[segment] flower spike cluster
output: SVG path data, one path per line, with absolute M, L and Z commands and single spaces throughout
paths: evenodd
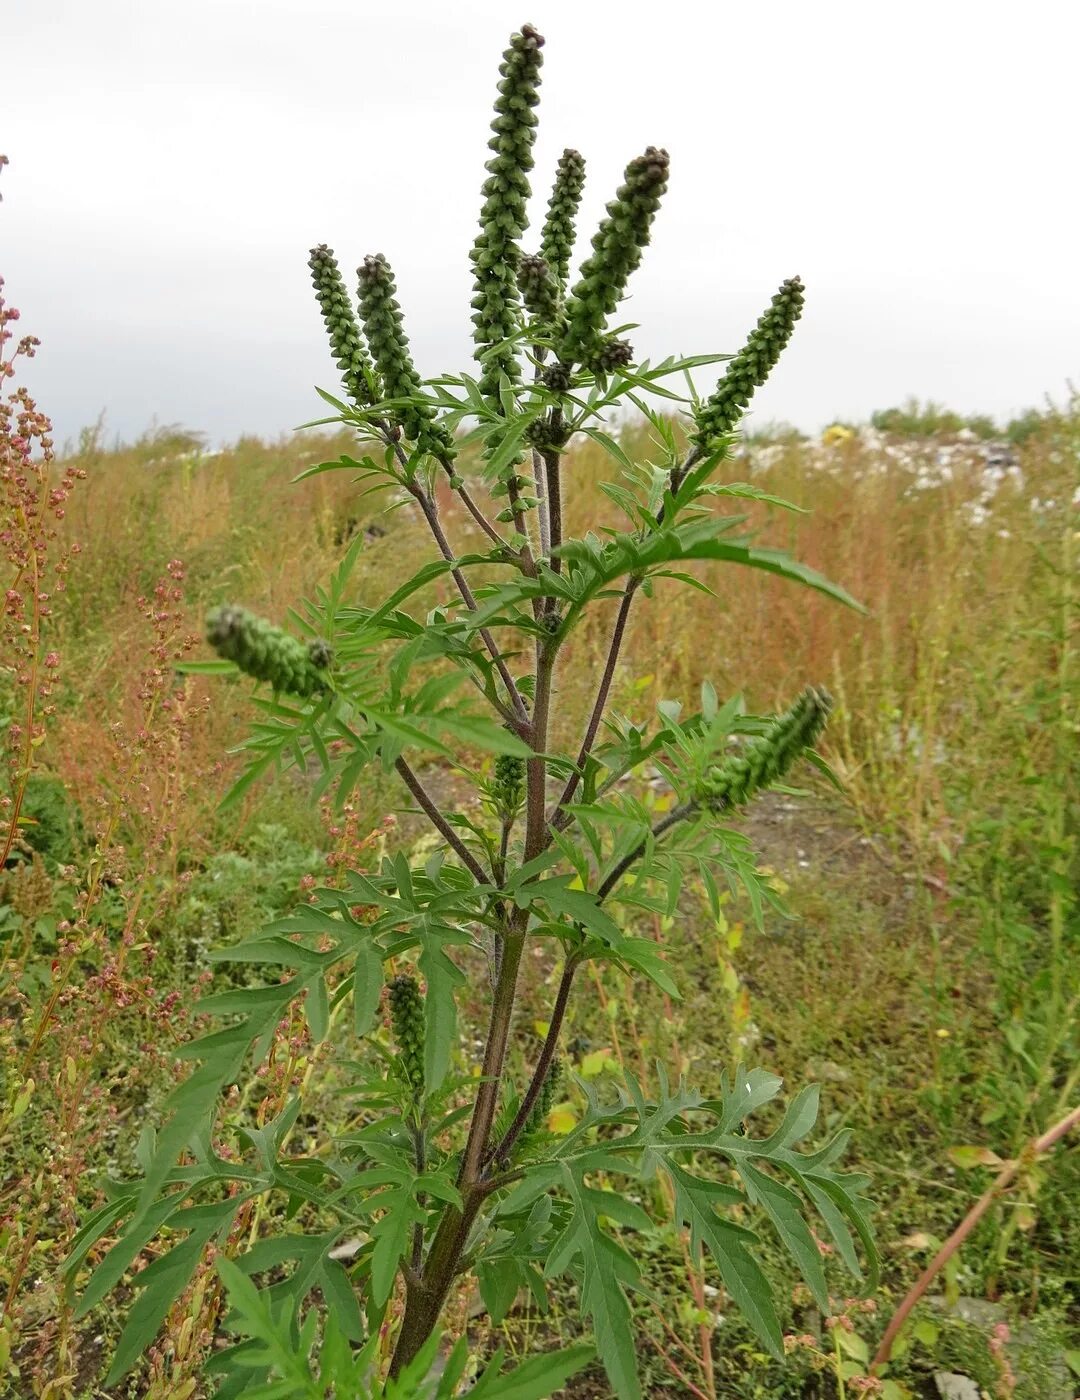
M 567 304 L 568 328 L 559 349 L 560 362 L 590 364 L 600 351 L 603 328 L 623 298 L 629 277 L 640 263 L 642 251 L 649 241 L 651 226 L 668 182 L 669 160 L 667 151 L 650 147 L 626 167 L 624 181 L 592 241 L 592 253 L 582 266 L 580 277 Z
M 695 794 L 695 800 L 711 810 L 721 810 L 745 804 L 759 791 L 780 780 L 806 750 L 812 747 L 823 730 L 832 706 L 832 699 L 822 687 L 809 687 L 802 693 L 789 710 L 773 719 L 766 733 L 749 743 L 741 755 L 731 757 L 711 770 Z
M 422 390 L 420 377 L 413 363 L 399 304 L 396 298 L 396 286 L 389 263 L 381 253 L 367 256 L 358 271 L 360 313 L 369 346 L 381 379 L 385 396 L 387 400 L 416 399 L 414 403 L 393 409 L 393 417 L 407 439 L 415 442 L 421 451 L 434 453 L 449 458 L 454 455 L 453 441 L 446 429 L 435 422 L 435 410 L 430 404 L 420 401 Z
M 541 239 L 541 254 L 561 288 L 565 287 L 569 274 L 569 265 L 575 239 L 576 228 L 575 223 L 585 181 L 585 160 L 577 150 L 567 148 L 563 153 L 558 164 Z
M 527 225 L 526 205 L 530 194 L 528 172 L 533 166 L 532 150 L 537 119 L 532 109 L 538 104 L 543 37 L 529 24 L 513 36 L 504 54 L 489 148 L 494 154 L 485 166 L 489 173 L 482 189 L 484 199 L 480 219 L 481 230 L 470 254 L 474 269 L 473 317 L 474 339 L 480 351 L 499 344 L 517 333 L 520 304 L 516 279 L 520 254 L 518 242 Z M 482 392 L 497 398 L 501 375 L 517 382 L 521 373 L 511 346 L 483 359 L 479 381 Z
M 241 671 L 259 681 L 269 683 L 275 691 L 307 698 L 326 688 L 327 679 L 325 672 L 331 658 L 327 644 L 317 639 L 306 645 L 280 628 L 236 605 L 227 604 L 214 609 L 207 617 L 206 638 L 220 656 L 235 663 Z
M 371 364 L 352 305 L 332 249 L 324 243 L 311 250 L 309 265 L 316 294 L 322 313 L 337 368 L 341 371 L 343 384 L 349 397 L 357 407 L 364 407 L 374 402 L 377 395 L 372 389 L 374 378 Z
M 695 446 L 705 451 L 718 439 L 731 432 L 740 420 L 755 390 L 764 384 L 790 339 L 804 303 L 804 286 L 796 276 L 783 283 L 740 352 L 730 362 L 716 389 L 696 415 L 696 430 L 691 439 Z

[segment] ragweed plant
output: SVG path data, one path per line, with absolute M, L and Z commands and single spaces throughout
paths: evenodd
M 326 587 L 296 615 L 303 640 L 230 604 L 211 615 L 207 635 L 222 659 L 203 668 L 269 685 L 237 791 L 285 761 L 320 773 L 317 789 L 346 803 L 371 764 L 396 774 L 439 838 L 426 860 L 388 855 L 374 874 L 351 870 L 302 909 L 216 957 L 278 971 L 263 987 L 234 986 L 198 1004 L 222 1026 L 182 1052 L 196 1067 L 164 1104 L 161 1127 L 141 1143 L 141 1178 L 119 1182 L 75 1242 L 70 1267 L 76 1275 L 99 1239 L 120 1233 L 83 1292 L 84 1311 L 103 1298 L 155 1237 L 166 1243 L 133 1281 L 140 1291 L 113 1362 L 113 1381 L 135 1362 L 210 1247 L 218 1248 L 238 1342 L 212 1358 L 223 1395 L 449 1396 L 472 1377 L 465 1343 L 433 1374 L 443 1315 L 459 1280 L 473 1277 L 496 1324 L 526 1288 L 542 1305 L 549 1283 L 569 1274 L 614 1395 L 639 1396 L 629 1292 L 640 1285 L 632 1237 L 654 1228 L 631 1183 L 663 1173 L 679 1219 L 774 1356 L 783 1355 L 783 1336 L 748 1220 L 769 1220 L 825 1310 L 829 1291 L 809 1215 L 816 1213 L 847 1268 L 860 1272 L 856 1239 L 874 1269 L 861 1177 L 837 1169 L 845 1138 L 799 1153 L 817 1118 L 817 1089 L 803 1089 L 763 1136 L 746 1121 L 779 1093 L 778 1078 L 736 1066 L 712 1099 L 657 1070 L 653 1095 L 630 1072 L 610 1102 L 583 1083 L 584 1116 L 562 1137 L 547 1129 L 565 1014 L 581 969 L 605 963 L 678 996 L 677 971 L 633 925 L 641 910 L 676 917 L 683 877 L 746 888 L 758 909 L 771 893 L 727 815 L 812 755 L 831 700 L 811 685 L 778 718 L 756 718 L 706 684 L 696 711 L 665 702 L 652 726 L 620 718 L 608 705 L 631 610 L 662 578 L 697 585 L 688 567 L 709 560 L 768 572 L 851 604 L 844 591 L 782 553 L 756 544 L 724 505 L 761 492 L 719 480 L 739 416 L 782 352 L 803 304 L 799 279 L 789 279 L 707 400 L 669 385 L 727 357 L 702 355 L 639 363 L 616 316 L 669 184 L 669 154 L 652 146 L 630 161 L 575 281 L 569 270 L 585 164 L 574 150 L 560 160 L 537 253 L 524 253 L 543 38 L 524 25 L 504 54 L 472 270 L 477 371 L 424 379 L 413 362 L 389 260 L 377 253 L 363 259 L 353 300 L 332 250 L 320 244 L 309 261 L 345 397 L 322 393 L 334 417 L 376 448 L 310 469 L 343 472 L 423 516 L 438 556 L 383 599 L 366 595 L 358 538 Z M 314 1043 L 338 1039 L 361 1064 L 356 1128 L 322 1143 L 292 1141 L 303 1095 L 261 1127 L 222 1114 L 223 1093 L 266 1053 L 278 1022 L 300 1003 Z M 568 538 L 562 507 L 567 448 L 586 434 L 609 454 L 616 477 L 601 488 L 628 524 Z M 565 745 L 558 700 L 567 639 L 606 600 L 618 606 L 582 730 Z M 530 1073 L 511 1073 L 529 1043 L 514 1021 L 524 952 L 538 948 L 561 960 L 561 978 Z M 532 1359 L 508 1376 L 497 1353 L 471 1394 L 547 1396 L 593 1355 L 587 1345 Z M 603 428 L 608 416 L 629 404 L 651 423 L 658 460 L 632 462 Z M 240 1248 L 229 1231 L 247 1201 L 279 1197 L 292 1226 Z M 482 802 L 475 816 L 450 808 L 420 764 L 427 757 L 471 779 Z M 482 548 L 459 552 L 447 534 L 447 491 L 481 532 Z M 662 815 L 635 794 L 634 775 L 659 768 L 672 792 Z M 481 1041 L 459 1033 L 460 1008 L 488 1001 Z M 655 394 L 691 415 L 688 449 L 672 420 L 648 406 Z M 454 604 L 418 606 L 438 581 L 457 591 Z

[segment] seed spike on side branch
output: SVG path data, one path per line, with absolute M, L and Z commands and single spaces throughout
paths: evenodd
M 798 276 L 785 281 L 772 299 L 770 306 L 760 318 L 742 350 L 730 361 L 714 392 L 697 413 L 694 432 L 691 439 L 696 448 L 703 451 L 734 429 L 742 417 L 756 389 L 764 385 L 790 339 L 802 311 L 805 298 L 803 285 Z
M 352 304 L 333 251 L 324 243 L 311 250 L 309 261 L 313 283 L 337 368 L 341 371 L 342 382 L 350 399 L 358 407 L 365 407 L 375 401 L 373 369 Z
M 404 331 L 402 313 L 396 297 L 396 285 L 388 260 L 379 253 L 367 256 L 358 271 L 360 312 L 370 349 L 383 384 L 384 393 L 389 400 L 416 398 L 421 394 L 421 380 L 413 362 L 408 339 Z M 453 439 L 444 426 L 435 421 L 435 410 L 426 402 L 393 409 L 393 416 L 406 438 L 416 443 L 419 449 L 452 460 L 455 453 Z

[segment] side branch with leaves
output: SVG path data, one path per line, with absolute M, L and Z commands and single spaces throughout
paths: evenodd
M 727 502 L 763 498 L 753 486 L 719 480 L 741 414 L 788 342 L 803 303 L 799 279 L 785 281 L 741 351 L 638 362 L 616 315 L 646 247 L 671 174 L 668 152 L 652 146 L 629 161 L 575 280 L 570 271 L 585 163 L 574 149 L 560 157 L 537 252 L 524 251 L 544 39 L 524 25 L 503 54 L 472 270 L 476 371 L 422 378 L 412 359 L 388 259 L 364 257 L 353 300 L 329 247 L 314 248 L 309 265 L 342 384 L 327 421 L 356 429 L 359 451 L 305 472 L 341 471 L 422 515 L 438 554 L 380 602 L 358 601 L 363 541 L 354 542 L 326 587 L 294 614 L 296 636 L 227 602 L 210 617 L 207 634 L 219 657 L 199 668 L 265 685 L 235 795 L 289 762 L 320 773 L 315 790 L 347 801 L 371 764 L 396 775 L 440 839 L 437 853 L 418 863 L 399 852 L 312 895 L 308 905 L 214 955 L 222 963 L 275 970 L 265 986 L 232 985 L 198 1004 L 221 1027 L 182 1051 L 197 1066 L 162 1105 L 160 1130 L 143 1138 L 140 1178 L 111 1183 L 109 1202 L 79 1232 L 68 1265 L 90 1309 L 163 1231 L 167 1244 L 133 1282 L 139 1292 L 113 1363 L 113 1382 L 138 1360 L 210 1246 L 216 1247 L 234 1341 L 208 1361 L 224 1396 L 300 1395 L 452 1397 L 471 1377 L 461 1343 L 438 1363 L 444 1309 L 459 1279 L 473 1277 L 495 1324 L 525 1287 L 543 1307 L 549 1282 L 567 1273 L 578 1283 L 588 1344 L 535 1358 L 509 1372 L 496 1353 L 470 1395 L 549 1396 L 597 1352 L 618 1400 L 640 1397 L 628 1295 L 640 1278 L 629 1246 L 654 1223 L 620 1184 L 664 1172 L 682 1224 L 772 1354 L 782 1354 L 780 1326 L 747 1220 L 771 1224 L 824 1310 L 829 1294 L 811 1216 L 853 1274 L 875 1265 L 860 1176 L 837 1169 L 847 1136 L 797 1152 L 816 1124 L 817 1091 L 797 1093 L 772 1133 L 755 1137 L 747 1123 L 781 1088 L 767 1072 L 731 1067 L 714 1099 L 658 1073 L 654 1098 L 631 1075 L 610 1104 L 580 1085 L 588 1110 L 566 1137 L 548 1132 L 545 1110 L 560 1071 L 559 1045 L 579 968 L 605 962 L 678 996 L 677 972 L 633 926 L 640 911 L 677 913 L 683 877 L 695 873 L 716 902 L 723 881 L 748 893 L 757 914 L 774 896 L 725 816 L 807 760 L 828 716 L 829 696 L 809 685 L 782 715 L 759 718 L 705 684 L 697 711 L 664 701 L 653 724 L 629 724 L 610 709 L 633 606 L 663 578 L 695 587 L 694 563 L 713 560 L 769 573 L 857 607 L 843 590 L 780 551 L 757 544 Z M 261 1126 L 225 1110 L 227 1090 L 261 1063 L 280 1018 L 299 1000 L 314 1043 L 334 1039 L 362 1069 L 352 1132 L 303 1151 L 291 1140 L 302 1098 Z M 561 753 L 553 738 L 567 641 L 596 606 L 619 599 L 604 663 L 573 747 Z M 627 517 L 625 529 L 566 535 L 567 455 L 583 435 L 602 445 L 613 466 L 602 492 Z M 533 1073 L 520 1076 L 515 1013 L 523 954 L 539 941 L 556 949 L 563 971 Z M 473 780 L 483 817 L 446 809 L 423 764 L 446 763 Z M 657 461 L 632 462 L 604 424 L 625 406 L 649 420 Z M 435 500 L 442 478 L 461 502 L 481 544 L 463 553 L 449 539 Z M 253 1199 L 281 1202 L 280 1232 L 246 1240 L 232 1233 L 238 1210 Z M 467 982 L 490 997 L 481 1054 L 458 1028 L 460 992 Z M 708 398 L 680 386 L 720 360 L 728 366 Z M 461 602 L 422 610 L 433 584 L 449 576 Z M 659 769 L 671 794 L 658 807 L 637 777 Z

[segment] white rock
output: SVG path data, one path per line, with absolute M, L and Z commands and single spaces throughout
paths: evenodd
M 941 1400 L 982 1400 L 980 1389 L 975 1381 L 961 1374 L 940 1372 L 934 1374 L 933 1378 Z

